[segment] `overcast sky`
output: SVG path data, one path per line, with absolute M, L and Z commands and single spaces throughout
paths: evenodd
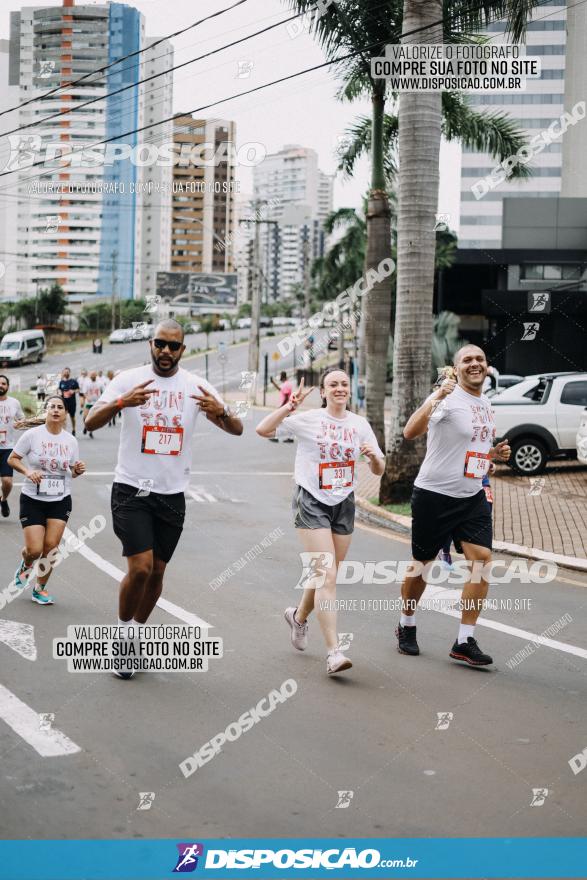
M 218 117 L 234 120 L 237 126 L 237 146 L 250 142 L 259 142 L 271 153 L 288 144 L 299 144 L 317 150 L 321 169 L 329 174 L 335 171 L 337 138 L 358 115 L 371 113 L 368 100 L 345 105 L 335 99 L 337 80 L 327 67 L 242 98 L 235 98 L 203 113 L 207 118 Z M 267 33 L 176 72 L 174 82 L 174 111 L 189 111 L 320 63 L 325 60 L 322 50 L 306 30 L 292 38 L 284 24 Z M 280 0 L 248 0 L 243 5 L 174 39 L 175 65 L 287 18 L 292 14 L 290 7 Z M 232 4 L 234 0 L 138 0 L 129 4 L 145 14 L 147 36 L 163 36 Z M 441 184 L 438 211 L 449 213 L 453 230 L 458 226 L 459 150 L 454 147 L 443 147 L 441 158 Z M 369 181 L 369 162 L 363 159 L 358 165 L 353 179 L 345 181 L 337 174 L 333 205 L 359 207 Z M 0 22 L 0 37 L 9 38 L 9 10 L 22 8 L 13 0 L 3 0 Z M 243 194 L 252 192 L 252 171 L 240 166 L 237 173 Z M 247 78 L 238 78 L 239 62 L 252 67 Z M 54 0 L 39 0 L 34 6 L 54 6 Z

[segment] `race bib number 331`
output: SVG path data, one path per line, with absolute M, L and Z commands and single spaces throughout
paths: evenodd
M 182 449 L 183 437 L 183 427 L 169 427 L 145 425 L 143 429 L 141 448 L 141 452 L 149 454 L 179 455 Z
M 343 462 L 321 462 L 319 465 L 319 488 L 326 490 L 336 488 L 345 488 L 353 486 L 354 470 L 354 461 L 347 461 Z

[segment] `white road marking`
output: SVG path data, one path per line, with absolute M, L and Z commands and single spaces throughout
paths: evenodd
M 37 659 L 37 653 L 34 635 L 34 626 L 27 624 L 9 620 L 0 620 L 0 641 L 9 647 L 27 660 L 34 661 Z
M 204 489 L 206 488 L 202 486 L 190 486 L 188 489 L 188 493 L 194 501 L 201 503 L 209 502 L 213 503 L 217 503 L 217 499 Z
M 214 626 L 208 623 L 196 615 L 184 609 L 172 602 L 163 598 L 159 598 L 157 605 L 158 607 L 186 623 L 192 626 L 198 626 L 204 629 L 210 629 Z M 126 574 L 114 565 L 91 549 L 86 544 L 82 544 L 77 551 L 100 570 L 107 574 L 119 583 Z M 64 534 L 66 542 L 73 533 L 66 527 Z
M 60 731 L 54 728 L 40 730 L 40 720 L 39 713 L 35 712 L 26 704 L 20 700 L 10 691 L 0 684 L 0 717 L 11 729 L 31 746 L 43 757 L 53 757 L 79 753 L 81 748 Z
M 587 659 L 587 650 L 514 627 L 480 616 L 476 625 L 499 631 L 522 639 L 527 642 L 540 644 L 553 649 Z M 364 530 L 381 536 L 393 541 L 397 540 L 403 543 L 410 543 L 402 536 L 390 535 L 384 530 L 379 528 L 356 523 L 358 527 Z M 424 595 L 427 599 L 443 593 L 449 593 L 449 591 L 437 586 L 427 586 Z M 430 608 L 421 611 L 428 610 L 446 615 L 460 620 L 461 612 L 448 609 Z

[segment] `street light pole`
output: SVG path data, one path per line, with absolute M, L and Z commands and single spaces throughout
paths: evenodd
M 113 332 L 116 328 L 116 297 L 117 293 L 116 289 L 117 285 L 117 259 L 118 253 L 115 248 L 111 253 L 111 261 L 112 259 L 111 268 L 112 275 L 111 284 L 111 329 Z

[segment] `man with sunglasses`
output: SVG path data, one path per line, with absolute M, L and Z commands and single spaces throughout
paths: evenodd
M 241 435 L 243 430 L 242 421 L 232 415 L 214 388 L 204 379 L 181 368 L 179 362 L 185 350 L 183 328 L 171 318 L 159 323 L 150 342 L 151 364 L 123 371 L 110 382 L 86 417 L 85 424 L 89 432 L 105 426 L 118 412 L 123 411 L 119 452 L 111 498 L 114 531 L 121 542 L 129 570 L 120 585 L 118 625 L 122 627 L 132 624 L 135 630 L 147 621 L 162 591 L 164 571 L 174 552 L 182 532 L 185 513 L 184 492 L 189 481 L 192 454 L 191 443 L 198 415 L 201 410 L 213 424 L 230 434 Z M 118 677 L 128 679 L 135 674 L 131 671 L 117 671 Z

